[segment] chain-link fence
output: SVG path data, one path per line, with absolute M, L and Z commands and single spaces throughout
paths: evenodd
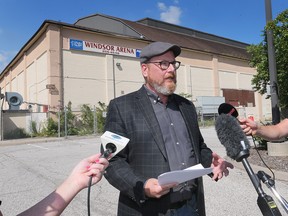
M 34 137 L 66 137 L 71 136 L 98 135 L 104 133 L 104 126 L 106 117 L 107 107 L 104 103 L 99 102 L 97 107 L 95 106 L 83 105 L 77 110 L 71 108 L 71 103 L 56 112 L 32 112 L 28 110 L 10 110 L 2 111 L 1 120 L 2 124 L 1 131 L 1 140 Z M 204 114 L 197 108 L 199 127 L 205 127 L 214 126 L 218 113 Z M 245 113 L 243 110 L 238 110 Z
M 106 115 L 107 106 L 103 103 L 99 102 L 98 107 L 94 106 L 82 105 L 79 110 L 71 110 L 71 103 L 62 109 L 59 109 L 58 112 L 32 112 L 28 110 L 6 110 L 1 112 L 1 140 L 34 137 L 58 137 L 77 136 L 97 134 L 103 133 L 103 129 Z

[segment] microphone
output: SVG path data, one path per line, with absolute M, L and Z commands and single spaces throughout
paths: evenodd
M 127 138 L 111 132 L 110 131 L 106 131 L 100 138 L 102 143 L 103 151 L 102 155 L 100 156 L 103 158 L 110 159 L 113 157 L 127 145 L 129 141 L 129 139 Z
M 217 117 L 215 125 L 216 130 L 218 138 L 223 146 L 224 146 L 226 150 L 227 156 L 234 160 L 238 161 L 237 162 L 241 161 L 244 157 L 247 158 L 250 154 L 249 155 L 250 144 L 240 125 L 238 121 L 233 115 L 222 114 Z
M 253 171 L 247 159 L 250 155 L 249 151 L 250 147 L 250 144 L 239 123 L 235 116 L 227 114 L 222 114 L 218 116 L 216 120 L 215 127 L 217 134 L 218 138 L 223 146 L 224 146 L 226 150 L 227 156 L 234 160 L 238 162 L 242 161 L 244 167 L 258 194 L 257 203 L 261 211 L 264 216 L 282 216 L 277 206 L 272 197 L 266 194 L 261 187 L 261 183 L 257 175 Z
M 228 103 L 223 103 L 219 105 L 218 109 L 218 113 L 219 115 L 224 114 L 228 114 L 234 116 L 236 118 L 237 118 L 239 114 L 238 113 L 237 109 L 235 107 Z
M 102 143 L 101 148 L 102 155 L 99 157 L 105 158 L 108 160 L 112 158 L 113 157 L 127 145 L 130 139 L 127 138 L 111 132 L 110 131 L 106 131 L 100 138 Z M 89 179 L 88 186 L 87 208 L 88 212 L 88 216 L 90 216 L 90 194 L 92 183 L 92 179 L 93 175 L 91 175 Z
M 101 158 L 105 158 L 108 159 L 110 155 L 111 156 L 117 149 L 116 145 L 112 143 L 107 143 L 106 145 L 106 149 L 101 156 Z

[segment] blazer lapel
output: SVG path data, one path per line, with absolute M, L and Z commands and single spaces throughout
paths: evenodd
M 140 109 L 143 114 L 145 119 L 147 122 L 148 128 L 150 129 L 151 133 L 157 144 L 159 149 L 165 158 L 167 159 L 167 156 L 165 146 L 163 139 L 161 130 L 158 122 L 148 96 L 144 87 L 144 86 L 137 92 L 136 97 L 136 98 L 138 102 L 137 104 L 139 109 Z

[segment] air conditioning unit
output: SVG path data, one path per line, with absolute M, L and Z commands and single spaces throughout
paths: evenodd
M 9 110 L 18 110 L 20 109 L 20 105 L 23 103 L 23 99 L 21 95 L 19 93 L 15 92 L 6 92 L 5 95 L 6 101 L 8 102 L 9 106 Z

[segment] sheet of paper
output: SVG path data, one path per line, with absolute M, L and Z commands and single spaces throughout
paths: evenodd
M 189 168 L 182 170 L 173 171 L 164 173 L 158 176 L 158 180 L 160 185 L 162 185 L 172 183 L 177 183 L 179 184 L 199 177 L 207 174 L 211 173 L 213 169 L 211 168 L 204 168 L 201 164 L 197 164 L 197 165 L 189 167 Z

